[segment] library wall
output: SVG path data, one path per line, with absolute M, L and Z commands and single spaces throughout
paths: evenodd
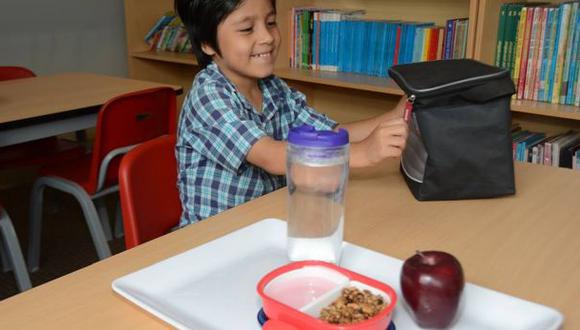
M 17 65 L 29 67 L 38 74 L 48 74 L 69 71 L 83 71 L 123 76 L 127 76 L 127 67 L 124 13 L 122 1 L 114 0 L 24 0 L 3 0 L 0 12 L 0 65 Z

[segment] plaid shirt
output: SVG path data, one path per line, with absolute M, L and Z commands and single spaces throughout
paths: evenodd
M 305 95 L 290 88 L 278 77 L 272 76 L 258 81 L 263 95 L 263 112 L 258 112 L 252 105 L 219 70 L 216 64 L 212 63 L 198 73 L 184 102 L 180 116 L 176 149 L 176 157 L 178 161 L 178 184 L 183 210 L 180 226 L 204 219 L 225 210 L 285 186 L 285 177 L 273 175 L 247 161 L 246 156 L 254 143 L 263 137 L 269 136 L 276 140 L 286 140 L 290 128 L 307 123 L 319 129 L 332 129 L 337 123 L 307 106 Z

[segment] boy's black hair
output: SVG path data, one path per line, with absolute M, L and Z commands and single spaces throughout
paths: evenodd
M 219 24 L 224 20 L 237 8 L 246 0 L 175 0 L 174 5 L 176 11 L 188 32 L 192 47 L 193 52 L 201 68 L 205 68 L 212 60 L 211 56 L 205 54 L 202 50 L 202 43 L 211 46 L 221 57 L 221 53 L 217 41 L 217 29 Z M 274 11 L 276 8 L 275 0 L 271 0 Z

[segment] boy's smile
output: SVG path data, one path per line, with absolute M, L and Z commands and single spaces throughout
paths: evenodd
M 245 89 L 249 86 L 257 86 L 257 80 L 273 75 L 274 66 L 280 44 L 280 34 L 276 22 L 276 13 L 270 0 L 245 0 L 224 20 L 220 23 L 217 29 L 217 42 L 221 54 L 207 45 L 203 45 L 203 51 L 212 57 L 224 75 L 234 83 L 239 89 Z

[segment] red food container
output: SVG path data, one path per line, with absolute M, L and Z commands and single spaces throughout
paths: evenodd
M 362 275 L 329 263 L 318 261 L 301 261 L 288 264 L 272 271 L 263 277 L 256 286 L 262 301 L 264 311 L 269 320 L 264 324 L 264 329 L 294 330 L 384 330 L 389 325 L 397 299 L 395 291 L 388 285 Z M 340 296 L 341 288 L 352 286 L 362 289 L 366 289 L 375 294 L 381 295 L 388 304 L 384 309 L 372 318 L 355 324 L 335 325 L 318 319 L 320 309 L 329 305 Z

